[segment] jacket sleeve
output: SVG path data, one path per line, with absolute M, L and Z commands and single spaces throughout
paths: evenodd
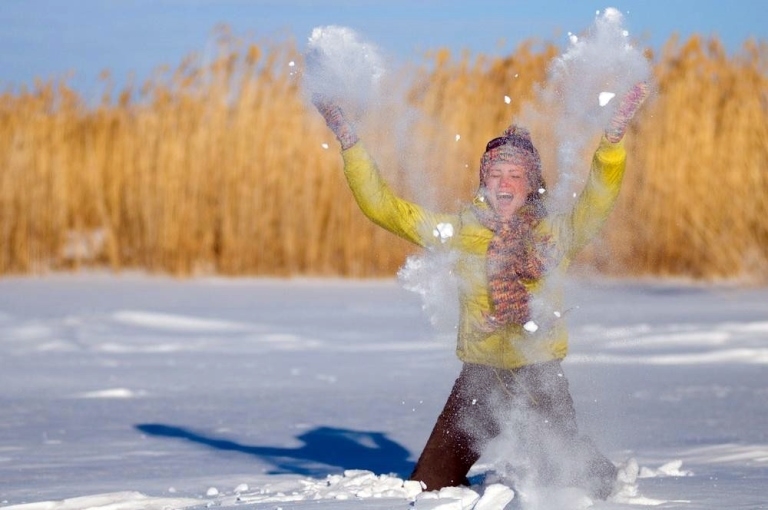
M 622 141 L 613 144 L 603 136 L 593 157 L 591 168 L 585 187 L 579 196 L 570 214 L 563 218 L 568 235 L 564 236 L 565 244 L 565 256 L 570 259 L 592 239 L 604 224 L 618 196 L 626 165 L 626 152 Z
M 436 214 L 420 206 L 397 197 L 382 177 L 377 166 L 362 144 L 358 143 L 342 152 L 345 176 L 357 203 L 364 214 L 376 224 L 409 241 L 423 247 L 442 244 L 451 240 L 450 230 L 458 218 L 454 215 Z M 445 225 L 453 225 L 446 230 Z

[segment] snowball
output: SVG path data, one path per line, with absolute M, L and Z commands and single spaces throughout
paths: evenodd
M 414 480 L 408 480 L 403 482 L 403 489 L 407 498 L 412 499 L 422 492 L 424 488 L 422 482 Z
M 210 487 L 206 492 L 206 495 L 209 496 L 217 496 L 219 493 L 218 489 L 214 487 Z
M 533 321 L 527 321 L 523 326 L 523 328 L 527 331 L 532 333 L 537 331 L 540 327 Z
M 478 493 L 471 489 L 466 487 L 443 487 L 438 493 L 440 499 L 458 500 L 458 508 L 473 508 L 475 503 L 479 500 L 480 497 Z
M 476 510 L 493 510 L 501 508 L 506 508 L 507 504 L 511 502 L 515 496 L 515 492 L 510 488 L 504 485 L 498 483 L 494 483 L 486 488 L 483 495 L 473 508 Z
M 439 238 L 442 243 L 444 243 L 454 235 L 454 226 L 450 223 L 439 223 L 433 231 L 433 236 Z
M 244 483 L 240 484 L 234 489 L 235 494 L 236 493 L 239 493 L 248 491 L 250 489 L 249 488 L 248 484 Z
M 616 95 L 616 93 L 603 91 L 599 93 L 598 97 L 598 101 L 601 107 L 603 107 L 607 105 Z

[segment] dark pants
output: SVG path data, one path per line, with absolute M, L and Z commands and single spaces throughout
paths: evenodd
M 610 494 L 616 474 L 616 467 L 601 454 L 589 439 L 579 436 L 573 402 L 559 360 L 504 371 L 481 365 L 465 364 L 453 388 L 411 476 L 412 480 L 422 481 L 430 491 L 449 486 L 468 485 L 467 474 L 492 439 L 504 433 L 503 454 L 514 456 L 503 462 L 518 476 L 542 485 L 583 487 L 594 497 L 604 499 Z

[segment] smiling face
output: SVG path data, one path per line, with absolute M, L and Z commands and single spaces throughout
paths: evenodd
M 497 161 L 491 165 L 485 177 L 485 197 L 492 208 L 502 220 L 507 221 L 513 218 L 515 214 L 526 202 L 528 195 L 531 191 L 526 166 L 512 161 Z

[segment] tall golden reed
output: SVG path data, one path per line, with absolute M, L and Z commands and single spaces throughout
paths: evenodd
M 99 105 L 88 105 L 64 83 L 37 83 L 29 89 L 0 95 L 0 274 L 40 272 L 86 266 L 141 269 L 175 274 L 392 276 L 412 248 L 370 223 L 360 214 L 343 179 L 337 145 L 317 114 L 305 104 L 290 62 L 301 59 L 292 44 L 265 47 L 239 40 L 222 28 L 216 57 L 207 63 L 192 55 L 173 70 L 160 71 L 145 83 L 115 92 L 108 87 Z M 703 278 L 768 278 L 768 56 L 765 45 L 748 42 L 740 54 L 728 57 L 717 40 L 693 38 L 681 45 L 671 40 L 654 65 L 660 93 L 642 113 L 629 138 L 630 165 L 622 197 L 601 242 L 580 261 L 609 274 L 670 275 Z M 547 65 L 558 53 L 556 46 L 524 44 L 505 59 L 464 54 L 455 60 L 447 50 L 436 51 L 416 73 L 404 104 L 387 105 L 360 128 L 391 184 L 406 197 L 424 198 L 411 166 L 417 161 L 421 179 L 440 183 L 440 192 L 429 205 L 452 209 L 475 190 L 477 165 L 484 141 L 499 133 L 534 94 L 535 86 L 546 79 Z M 401 128 L 411 143 L 403 150 Z M 392 126 L 407 117 L 408 125 Z

